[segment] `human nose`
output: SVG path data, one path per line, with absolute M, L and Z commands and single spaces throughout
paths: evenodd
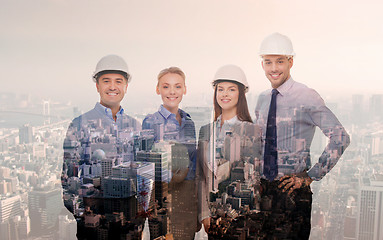
M 109 89 L 111 90 L 115 90 L 116 88 L 116 83 L 113 81 L 111 81 L 109 85 Z
M 272 63 L 271 66 L 271 71 L 275 72 L 277 69 L 277 65 L 274 63 Z
M 173 95 L 175 94 L 175 89 L 172 87 L 171 86 L 169 90 L 171 91 L 169 93 Z

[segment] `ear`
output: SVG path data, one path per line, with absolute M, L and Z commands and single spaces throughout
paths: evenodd
M 289 68 L 291 69 L 293 65 L 293 59 L 292 56 L 289 60 L 290 66 Z
M 96 83 L 96 87 L 98 94 L 100 91 L 99 86 L 97 82 Z
M 124 90 L 126 94 L 126 91 L 127 93 L 128 84 L 129 83 L 127 83 Z
M 157 95 L 160 95 L 159 86 L 157 83 L 156 90 Z
M 262 59 L 261 64 L 264 71 L 264 64 Z
M 186 95 L 187 91 L 187 88 L 185 84 L 184 89 L 184 93 L 182 94 Z

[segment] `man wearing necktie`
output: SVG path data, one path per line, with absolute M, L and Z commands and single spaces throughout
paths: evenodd
M 289 38 L 279 33 L 273 33 L 265 38 L 261 44 L 260 53 L 265 74 L 271 84 L 272 90 L 265 91 L 259 97 L 255 111 L 256 117 L 256 123 L 263 127 L 264 143 L 264 157 L 262 171 L 261 189 L 262 191 L 261 210 L 264 214 L 265 221 L 262 227 L 262 232 L 267 239 L 309 239 L 311 224 L 311 214 L 312 194 L 310 186 L 313 180 L 320 180 L 328 173 L 337 162 L 350 142 L 349 136 L 334 114 L 326 106 L 323 100 L 317 92 L 303 84 L 294 81 L 290 74 L 290 70 L 293 65 L 293 59 L 295 55 L 292 44 Z M 319 127 L 323 134 L 329 138 L 329 142 L 319 159 L 312 165 L 310 157 L 310 148 L 316 127 Z

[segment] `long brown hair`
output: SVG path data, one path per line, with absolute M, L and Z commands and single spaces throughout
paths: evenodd
M 221 82 L 230 82 L 235 83 L 238 87 L 239 93 L 237 107 L 237 118 L 241 121 L 245 121 L 253 123 L 249 113 L 248 108 L 247 102 L 244 89 L 244 85 L 235 81 L 225 80 L 219 80 L 215 83 L 214 96 L 214 121 L 216 121 L 218 117 L 222 114 L 222 109 L 219 105 L 216 98 L 218 85 Z

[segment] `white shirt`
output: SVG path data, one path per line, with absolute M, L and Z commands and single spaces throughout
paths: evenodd
M 350 141 L 349 136 L 334 114 L 327 108 L 323 100 L 316 91 L 300 83 L 296 82 L 291 77 L 277 89 L 279 93 L 277 96 L 277 120 L 276 118 L 277 130 L 278 166 L 279 177 L 286 174 L 299 173 L 304 171 L 308 171 L 308 175 L 315 180 L 319 180 L 328 173 L 337 162 Z M 271 88 L 259 96 L 255 111 L 256 117 L 256 123 L 262 127 L 263 139 L 265 138 L 268 113 L 271 97 Z M 330 139 L 329 143 L 324 150 L 318 162 L 311 168 L 310 148 L 316 127 L 319 127 L 326 136 Z

